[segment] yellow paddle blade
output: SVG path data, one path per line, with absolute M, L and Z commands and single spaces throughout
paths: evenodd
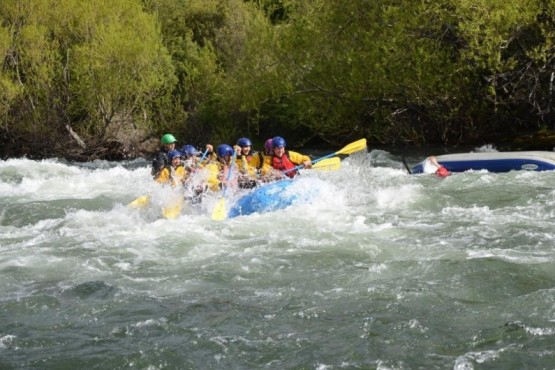
M 168 207 L 164 207 L 162 211 L 164 218 L 169 219 L 175 219 L 181 215 L 181 206 L 179 205 L 173 205 L 175 206 Z
M 211 218 L 216 221 L 223 220 L 227 217 L 226 204 L 226 199 L 225 201 L 226 196 L 227 186 L 224 186 L 222 193 L 222 197 L 214 209 Z M 235 164 L 236 156 L 237 152 L 234 150 L 230 166 L 229 167 L 226 178 L 226 184 L 229 184 L 231 177 L 232 172 Z
M 148 195 L 144 195 L 144 196 L 139 197 L 134 200 L 127 205 L 130 207 L 138 208 L 142 208 L 147 207 L 150 202 L 150 198 Z
M 358 151 L 362 150 L 367 147 L 366 140 L 367 139 L 361 139 L 359 140 L 349 144 L 340 150 L 335 153 L 336 155 L 343 154 L 351 154 Z
M 225 219 L 227 215 L 226 208 L 226 202 L 224 197 L 222 197 L 218 202 L 213 211 L 211 218 L 216 221 L 224 220 Z
M 339 169 L 340 167 L 341 161 L 339 157 L 331 157 L 333 158 L 324 159 L 320 161 L 313 164 L 312 169 L 315 169 L 323 171 L 334 171 Z
M 184 202 L 182 198 L 178 198 L 180 199 L 178 200 L 172 204 L 163 208 L 162 212 L 163 216 L 167 219 L 174 219 L 178 218 L 181 214 Z

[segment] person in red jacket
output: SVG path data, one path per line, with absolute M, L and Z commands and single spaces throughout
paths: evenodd
M 286 150 L 286 141 L 281 137 L 277 136 L 272 139 L 273 154 L 271 161 L 271 165 L 274 169 L 282 172 L 287 176 L 292 178 L 296 176 L 298 172 L 295 167 L 300 165 L 306 168 L 311 168 L 312 166 L 310 157 L 293 151 Z

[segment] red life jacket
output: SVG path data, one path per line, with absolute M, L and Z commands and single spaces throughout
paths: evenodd
M 296 167 L 296 165 L 290 160 L 288 151 L 285 151 L 284 156 L 283 154 L 281 158 L 274 155 L 273 154 L 272 161 L 272 166 L 273 168 L 282 172 Z M 292 178 L 296 175 L 298 171 L 297 170 L 293 170 L 286 173 L 288 177 Z

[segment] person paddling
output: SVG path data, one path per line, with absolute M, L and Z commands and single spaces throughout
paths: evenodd
M 185 178 L 186 173 L 184 168 L 181 162 L 181 153 L 176 150 L 172 150 L 167 153 L 167 158 L 170 164 L 170 165 L 164 167 L 156 178 L 155 181 L 162 184 L 169 184 L 173 186 L 177 186 L 178 184 L 182 184 Z
M 195 171 L 198 165 L 199 157 L 200 152 L 192 145 L 188 144 L 181 147 L 182 161 L 183 165 L 189 174 Z
M 293 170 L 297 165 L 301 165 L 305 168 L 311 168 L 312 166 L 310 157 L 293 151 L 285 150 L 286 142 L 282 137 L 277 136 L 272 139 L 273 154 L 271 161 L 272 168 L 281 172 L 288 171 L 284 174 L 291 178 L 295 177 L 298 173 L 298 170 Z
M 253 161 L 256 161 L 256 156 L 252 152 L 252 142 L 247 137 L 239 138 L 235 147 L 236 153 L 236 163 L 239 173 L 239 187 L 244 188 L 252 188 L 257 186 L 257 174 L 255 164 Z
M 188 144 L 183 146 L 181 150 L 182 158 L 182 162 L 185 168 L 190 175 L 197 171 L 204 166 L 213 158 L 215 161 L 216 156 L 213 152 L 213 146 L 210 144 L 206 144 L 206 148 L 203 154 L 195 147 L 192 145 Z
M 237 152 L 236 159 L 236 163 L 238 167 L 240 172 L 245 173 L 253 171 L 248 167 L 250 167 L 250 163 L 253 158 L 252 148 L 252 144 L 251 140 L 245 137 L 238 139 L 235 148 Z
M 231 167 L 232 158 L 234 154 L 234 149 L 230 145 L 226 144 L 222 144 L 217 147 L 216 152 L 217 159 L 214 161 L 210 161 L 204 168 L 209 172 L 207 182 L 210 190 L 215 191 L 219 191 L 223 186 L 227 186 L 226 181 L 228 172 Z
M 263 150 L 254 154 L 252 159 L 250 163 L 256 170 L 260 180 L 264 182 L 276 180 L 276 177 L 271 173 L 275 172 L 272 167 L 272 163 L 273 149 L 272 142 L 273 138 L 270 138 L 265 141 L 264 145 Z M 278 175 L 277 177 L 282 177 Z
M 201 169 L 201 162 L 200 152 L 192 145 L 184 145 L 181 150 L 183 166 L 185 170 L 185 173 L 183 183 L 185 196 L 185 200 L 189 201 L 192 204 L 196 204 L 201 203 L 203 195 L 208 189 L 208 187 L 202 176 L 196 176 L 197 172 Z M 208 144 L 205 153 L 204 157 L 210 152 L 212 151 L 212 146 Z
M 170 165 L 169 161 L 167 156 L 169 152 L 175 150 L 177 139 L 171 134 L 164 134 L 161 139 L 161 147 L 159 151 L 155 155 L 152 164 L 151 174 L 155 180 L 164 168 Z

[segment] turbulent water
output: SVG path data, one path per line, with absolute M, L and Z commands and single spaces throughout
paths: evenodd
M 21 158 L 0 162 L 0 369 L 257 369 L 555 369 L 555 196 L 555 172 L 461 173 L 442 179 L 429 175 L 408 175 L 397 155 L 376 150 L 357 153 L 343 160 L 340 170 L 332 172 L 305 171 L 296 185 L 297 192 L 318 188 L 311 201 L 273 212 L 212 222 L 210 213 L 218 198 L 207 198 L 200 206 L 188 207 L 177 220 L 160 218 L 160 207 L 174 195 L 152 183 L 146 161 L 76 164 L 55 160 L 33 161 Z M 146 209 L 128 208 L 127 203 L 144 194 L 152 195 L 152 205 Z M 412 164 L 423 158 L 408 158 Z

